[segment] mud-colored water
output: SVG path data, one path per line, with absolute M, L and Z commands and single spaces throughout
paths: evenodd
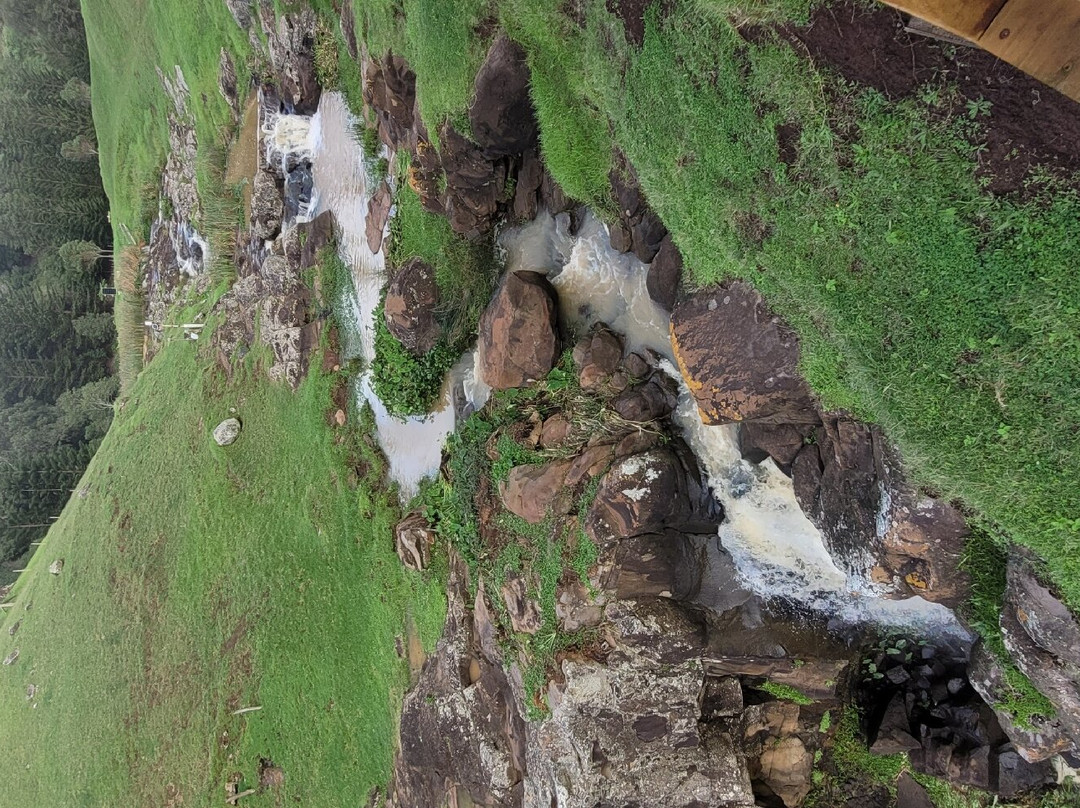
M 949 610 L 916 597 L 901 601 L 887 600 L 862 569 L 844 573 L 830 558 L 819 532 L 803 513 L 794 496 L 791 480 L 770 461 L 756 465 L 743 460 L 738 449 L 736 427 L 703 425 L 691 395 L 674 364 L 666 314 L 649 298 L 645 283 L 647 267 L 633 256 L 614 251 L 605 224 L 588 214 L 576 236 L 570 234 L 568 215 L 555 217 L 542 211 L 532 223 L 505 231 L 499 238 L 507 270 L 533 270 L 547 274 L 558 291 L 562 319 L 580 334 L 599 321 L 624 334 L 628 348 L 652 350 L 662 358 L 662 367 L 680 384 L 680 403 L 674 417 L 708 476 L 711 487 L 728 515 L 718 534 L 724 547 L 732 556 L 748 588 L 764 597 L 792 600 L 851 623 L 869 621 L 916 626 L 927 633 L 965 634 Z M 369 362 L 373 355 L 373 315 L 385 277 L 385 259 L 367 248 L 365 229 L 368 194 L 361 147 L 351 135 L 351 120 L 340 96 L 326 93 L 310 129 L 318 210 L 333 210 L 341 227 L 341 254 L 352 268 L 356 291 L 353 304 L 361 353 Z M 388 415 L 370 388 L 367 375 L 358 380 L 358 396 L 370 402 L 376 414 L 380 443 L 388 456 L 393 477 L 408 494 L 424 476 L 438 473 L 443 442 L 454 426 L 453 390 L 474 406 L 482 406 L 488 390 L 475 379 L 473 355 L 466 354 L 448 377 L 440 410 L 426 419 L 398 420 Z

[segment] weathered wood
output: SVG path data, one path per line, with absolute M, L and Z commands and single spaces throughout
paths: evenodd
M 1008 0 L 981 37 L 977 41 L 981 47 L 1068 96 L 1080 101 L 1080 0 Z
M 927 21 L 952 33 L 970 40 L 977 40 L 989 26 L 1007 0 L 884 0 L 887 4 Z
M 236 716 L 245 714 L 261 710 L 263 708 L 260 706 L 252 706 L 248 707 L 242 708 L 236 710 L 232 712 L 232 715 Z
M 939 27 L 917 17 L 911 17 L 909 21 L 905 26 L 905 32 L 949 43 L 955 45 L 969 47 L 975 47 L 975 43 L 968 39 Z
M 226 798 L 225 803 L 233 805 L 237 804 L 240 799 L 257 793 L 257 789 L 251 788 L 241 792 L 240 792 L 230 797 Z

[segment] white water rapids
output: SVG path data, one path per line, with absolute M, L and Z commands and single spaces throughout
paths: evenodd
M 589 214 L 575 237 L 569 234 L 569 217 L 540 214 L 533 222 L 500 235 L 507 271 L 530 269 L 547 273 L 558 291 L 562 317 L 581 332 L 599 320 L 625 336 L 628 349 L 649 348 L 664 358 L 664 368 L 680 385 L 680 403 L 674 418 L 699 460 L 728 517 L 718 532 L 748 588 L 764 598 L 787 598 L 852 623 L 866 621 L 914 627 L 926 633 L 967 636 L 948 609 L 917 598 L 890 600 L 863 574 L 845 574 L 831 559 L 819 532 L 804 515 L 795 498 L 791 481 L 770 460 L 758 465 L 745 461 L 738 450 L 736 426 L 704 426 L 684 381 L 674 367 L 666 314 L 650 300 L 645 285 L 646 267 L 633 256 L 612 250 L 605 224 Z M 359 351 L 369 364 L 373 357 L 373 316 L 386 275 L 384 257 L 369 250 L 364 229 L 369 194 L 362 150 L 352 133 L 352 120 L 340 95 L 324 92 L 319 110 L 309 124 L 275 128 L 275 137 L 287 132 L 302 133 L 303 142 L 274 141 L 283 154 L 292 149 L 310 154 L 314 168 L 315 211 L 332 210 L 340 226 L 340 254 L 353 271 L 355 294 L 352 304 Z M 379 441 L 390 462 L 390 473 L 408 497 L 421 479 L 438 472 L 443 441 L 454 427 L 453 387 L 462 385 L 472 404 L 481 407 L 487 393 L 473 376 L 473 355 L 466 355 L 449 375 L 440 409 L 427 418 L 399 420 L 389 415 L 373 392 L 366 374 L 359 379 L 356 393 L 375 410 Z

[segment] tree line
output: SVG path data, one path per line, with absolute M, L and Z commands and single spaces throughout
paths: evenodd
M 0 383 L 0 562 L 16 558 L 41 536 L 69 498 L 111 420 L 117 382 L 110 369 L 116 339 L 110 304 L 101 291 L 111 266 L 108 202 L 100 178 L 91 108 L 89 58 L 78 0 L 0 0 Z

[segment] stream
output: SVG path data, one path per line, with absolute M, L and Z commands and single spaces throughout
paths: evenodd
M 598 321 L 623 334 L 628 349 L 650 349 L 662 358 L 661 367 L 679 383 L 680 399 L 674 418 L 695 453 L 727 515 L 717 537 L 731 555 L 747 588 L 764 598 L 790 600 L 849 626 L 867 622 L 916 628 L 927 635 L 947 635 L 962 641 L 969 638 L 950 610 L 917 597 L 894 601 L 883 596 L 883 589 L 869 580 L 868 569 L 846 574 L 832 560 L 819 533 L 797 504 L 791 480 L 770 460 L 755 465 L 740 457 L 736 425 L 710 426 L 703 424 L 687 387 L 675 365 L 668 330 L 669 316 L 649 298 L 645 284 L 647 267 L 630 254 L 620 254 L 611 247 L 606 225 L 589 212 L 576 235 L 571 235 L 569 217 L 541 212 L 533 222 L 500 233 L 506 271 L 533 270 L 547 274 L 558 292 L 562 318 L 580 333 Z M 365 227 L 369 189 L 362 148 L 352 134 L 352 119 L 340 94 L 324 93 L 317 114 L 306 123 L 286 121 L 271 131 L 273 147 L 283 156 L 294 150 L 310 156 L 314 167 L 313 215 L 328 209 L 334 213 L 340 228 L 339 250 L 353 274 L 355 293 L 347 302 L 354 321 L 347 349 L 370 365 L 374 352 L 373 316 L 386 275 L 385 257 L 368 249 Z M 455 427 L 455 395 L 478 409 L 487 399 L 487 389 L 474 375 L 474 354 L 465 354 L 448 375 L 438 410 L 425 418 L 398 419 L 390 415 L 374 394 L 366 371 L 356 382 L 356 396 L 373 407 L 380 444 L 389 461 L 390 473 L 406 499 L 413 494 L 422 478 L 438 473 L 443 442 Z

